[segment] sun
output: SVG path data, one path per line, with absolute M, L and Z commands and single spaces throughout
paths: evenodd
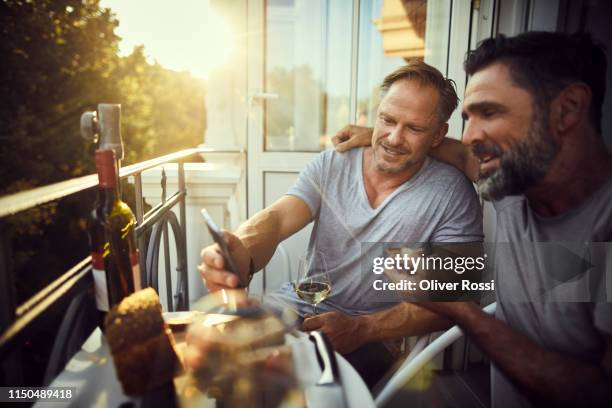
M 206 24 L 199 31 L 201 42 L 193 48 L 197 51 L 185 59 L 186 65 L 192 66 L 192 73 L 196 76 L 207 78 L 211 70 L 223 66 L 229 60 L 233 50 L 233 38 L 231 28 L 225 19 L 210 9 L 206 20 Z
M 144 44 L 146 54 L 151 62 L 156 62 L 168 69 L 179 71 L 189 71 L 193 76 L 207 80 L 211 70 L 221 67 L 228 62 L 231 57 L 234 47 L 232 28 L 226 19 L 212 8 L 207 0 L 182 0 L 178 2 L 169 2 L 162 0 L 102 0 L 100 6 L 110 8 L 116 15 L 119 22 L 116 32 L 122 39 L 120 43 L 120 55 L 129 55 L 135 46 Z

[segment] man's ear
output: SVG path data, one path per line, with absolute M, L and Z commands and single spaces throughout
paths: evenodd
M 571 84 L 562 90 L 553 101 L 551 105 L 551 114 L 550 119 L 553 132 L 559 134 L 564 134 L 570 129 L 576 126 L 580 121 L 588 118 L 592 95 L 590 88 L 585 84 L 581 82 L 577 82 Z
M 448 123 L 443 123 L 445 124 L 441 125 L 437 132 L 434 135 L 433 141 L 431 147 L 436 147 L 441 144 L 448 131 Z

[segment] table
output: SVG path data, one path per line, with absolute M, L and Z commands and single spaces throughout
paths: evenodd
M 34 404 L 35 406 L 43 408 L 72 406 L 70 407 L 118 407 L 122 404 L 135 401 L 124 395 L 117 379 L 109 348 L 99 328 L 96 328 L 83 345 L 81 350 L 69 361 L 65 368 L 49 386 L 54 387 L 76 387 L 75 397 L 66 403 L 55 403 L 47 402 Z M 304 390 L 306 399 L 310 406 L 323 408 L 338 406 L 334 401 L 330 401 L 326 396 L 324 387 L 317 387 L 315 384 L 321 373 L 316 357 L 314 345 L 309 341 L 305 335 L 296 335 L 287 334 L 286 339 L 293 352 L 294 366 L 299 368 L 296 372 L 300 385 Z M 341 378 L 349 407 L 374 407 L 373 399 L 367 387 L 359 375 L 343 357 L 336 353 Z M 201 407 L 215 407 L 214 399 L 203 398 Z

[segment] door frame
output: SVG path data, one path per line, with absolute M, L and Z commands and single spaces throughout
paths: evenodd
M 266 0 L 247 0 L 247 75 L 248 114 L 247 123 L 247 216 L 251 217 L 265 206 L 265 186 L 264 179 L 266 172 L 293 172 L 298 173 L 320 153 L 316 152 L 266 152 L 264 142 L 264 107 L 266 99 L 276 97 L 265 90 L 266 14 Z M 470 45 L 472 6 L 472 0 L 453 0 L 450 5 L 451 11 L 446 67 L 439 67 L 444 74 L 456 82 L 458 95 L 462 98 L 466 83 L 466 76 L 463 70 L 463 60 Z M 353 0 L 349 3 L 352 8 L 351 32 L 352 36 L 350 44 L 351 50 L 349 109 L 349 123 L 355 123 L 358 103 L 357 89 L 359 42 L 360 0 Z M 449 136 L 457 139 L 461 138 L 463 122 L 458 108 L 449 119 Z M 262 293 L 265 283 L 264 274 L 256 274 L 250 288 L 256 293 Z

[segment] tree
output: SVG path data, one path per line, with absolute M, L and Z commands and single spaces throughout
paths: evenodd
M 108 10 L 99 10 L 98 1 L 44 0 L 40 1 L 5 1 L 2 5 L 0 23 L 2 39 L 0 49 L 3 60 L 1 87 L 3 96 L 0 105 L 0 134 L 3 142 L 0 148 L 2 190 L 9 192 L 16 190 L 15 185 L 35 186 L 81 175 L 92 170 L 91 155 L 84 154 L 88 146 L 79 136 L 79 116 L 82 111 L 94 107 L 97 101 L 117 95 L 114 84 L 106 80 L 115 68 L 118 38 L 113 34 L 117 23 Z
M 194 78 L 187 73 L 167 70 L 157 63 L 149 64 L 146 60 L 143 46 L 135 47 L 131 55 L 121 59 L 112 77 L 119 89 L 123 120 L 122 129 L 125 145 L 126 163 L 130 163 L 194 146 L 201 143 L 205 128 L 205 90 L 203 81 Z
M 205 126 L 204 84 L 186 73 L 175 73 L 155 64 L 147 64 L 142 47 L 135 48 L 133 54 L 125 58 L 117 57 L 119 38 L 113 33 L 118 24 L 110 9 L 101 9 L 98 0 L 40 0 L 24 1 L 6 0 L 0 4 L 0 54 L 4 60 L 0 85 L 2 100 L 0 104 L 0 177 L 0 195 L 94 172 L 90 143 L 80 139 L 79 118 L 82 111 L 94 109 L 101 102 L 122 103 L 127 162 L 133 162 L 183 147 L 194 146 L 201 141 Z
M 80 137 L 79 119 L 82 112 L 95 109 L 98 103 L 122 103 L 123 130 L 127 164 L 200 143 L 205 129 L 204 84 L 185 73 L 177 73 L 147 62 L 143 47 L 137 47 L 129 57 L 118 57 L 118 38 L 114 31 L 119 23 L 110 9 L 101 8 L 98 0 L 0 0 L 0 55 L 2 62 L 0 84 L 0 196 L 95 172 L 93 157 L 94 146 Z M 93 202 L 93 192 L 89 191 L 1 220 L 0 234 L 9 234 L 12 246 L 12 269 L 17 285 L 18 302 L 23 302 L 89 253 L 85 230 L 85 220 Z M 48 334 L 28 340 L 24 345 L 29 385 L 39 385 L 50 345 L 58 324 L 54 321 L 49 323 Z

